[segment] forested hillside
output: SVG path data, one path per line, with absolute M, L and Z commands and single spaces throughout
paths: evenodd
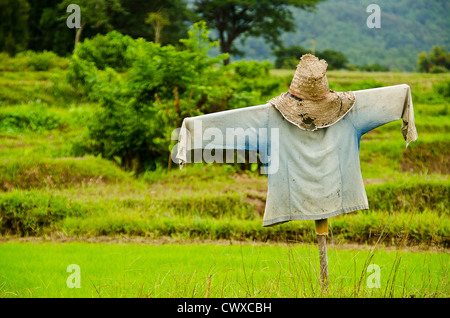
M 312 50 L 314 40 L 316 50 L 332 49 L 343 52 L 353 65 L 378 64 L 386 66 L 391 70 L 414 71 L 417 67 L 417 55 L 423 51 L 429 52 L 434 44 L 450 48 L 450 39 L 449 35 L 450 25 L 449 15 L 450 9 L 450 2 L 443 0 L 422 0 L 412 1 L 408 0 L 388 1 L 364 0 L 328 0 L 318 4 L 317 10 L 313 12 L 294 10 L 295 21 L 298 27 L 296 33 L 287 33 L 282 36 L 284 46 L 299 45 Z M 246 57 L 259 60 L 272 58 L 270 47 L 260 39 L 249 39 L 245 44 L 247 53 Z M 367 28 L 366 21 L 371 13 L 366 12 L 367 6 L 372 3 L 378 4 L 381 10 L 381 28 Z

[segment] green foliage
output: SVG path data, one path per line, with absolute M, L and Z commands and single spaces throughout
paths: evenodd
M 58 221 L 70 216 L 84 217 L 86 212 L 85 207 L 63 196 L 56 196 L 49 194 L 44 195 L 34 192 L 13 191 L 2 195 L 0 202 L 0 233 L 5 234 L 18 234 L 24 236 L 29 236 L 38 235 L 49 229 L 53 228 Z
M 56 158 L 50 159 L 33 156 L 29 156 L 26 158 L 19 158 L 13 161 L 11 160 L 4 162 L 0 167 L 0 172 L 2 176 L 0 183 L 0 190 L 5 191 L 16 189 L 27 189 L 48 188 L 53 189 L 62 188 L 66 188 L 70 186 L 100 184 L 121 182 L 129 181 L 129 175 L 121 170 L 114 164 L 103 159 L 89 156 L 81 158 Z
M 283 47 L 273 51 L 273 53 L 276 57 L 274 64 L 275 68 L 282 69 L 295 69 L 298 63 L 301 56 L 310 52 L 306 49 L 300 46 L 296 45 L 296 46 Z
M 450 213 L 447 208 L 450 203 L 450 186 L 447 182 L 409 181 L 387 182 L 380 184 L 374 184 L 367 187 L 367 195 L 369 199 L 369 204 L 372 210 L 402 211 L 400 210 L 419 213 L 428 209 L 440 214 L 448 215 Z
M 368 64 L 370 65 L 365 65 L 357 66 L 355 67 L 361 71 L 372 72 L 385 72 L 389 71 L 389 68 L 385 66 L 378 64 Z
M 444 104 L 448 105 L 450 100 L 450 80 L 445 80 L 447 81 L 443 81 L 437 82 L 432 84 L 432 89 L 424 92 L 411 91 L 414 101 L 421 103 L 433 105 L 440 104 Z M 444 111 L 441 115 L 446 115 L 448 111 Z
M 23 50 L 27 47 L 29 36 L 27 22 L 30 8 L 29 3 L 25 0 L 0 0 L 0 51 L 5 51 L 12 55 Z
M 131 65 L 131 61 L 126 57 L 127 51 L 136 43 L 131 37 L 120 34 L 116 30 L 104 35 L 98 35 L 91 39 L 87 39 L 78 45 L 70 63 L 67 74 L 67 80 L 73 87 L 87 95 L 94 100 L 99 98 L 91 95 L 91 93 L 98 94 L 92 89 L 102 81 L 110 82 L 111 76 L 118 77 L 117 72 L 126 71 Z
M 84 28 L 88 25 L 92 28 L 98 29 L 97 28 L 101 27 L 109 31 L 112 31 L 113 27 L 111 23 L 112 18 L 114 14 L 123 13 L 124 11 L 119 0 L 80 0 L 76 3 L 80 8 L 82 15 L 80 28 L 76 28 L 75 37 L 75 50 L 77 45 L 81 38 L 81 34 Z M 60 10 L 66 10 L 69 5 L 72 4 L 71 0 L 63 0 L 59 3 L 58 8 Z
M 25 56 L 29 58 L 28 65 L 30 69 L 31 70 L 42 71 L 46 71 L 53 67 L 53 65 L 54 61 L 59 58 L 58 57 L 54 52 L 48 51 L 38 52 L 30 51 L 26 51 L 18 54 L 19 58 L 21 56 Z
M 377 64 L 385 66 L 390 70 L 396 70 L 412 72 L 417 69 L 417 56 L 422 51 L 427 51 L 434 45 L 449 47 L 449 38 L 446 31 L 450 28 L 448 16 L 448 4 L 444 1 L 416 0 L 413 5 L 407 0 L 381 3 L 381 29 L 371 29 L 366 26 L 366 20 L 370 14 L 365 12 L 367 6 L 374 2 L 355 0 L 330 0 L 319 3 L 316 10 L 312 13 L 294 8 L 292 10 L 296 32 L 285 33 L 280 36 L 284 46 L 300 46 L 310 50 L 312 46 L 312 40 L 316 41 L 315 52 L 330 49 L 343 53 L 352 65 L 368 65 Z M 259 60 L 271 58 L 270 49 L 263 38 L 251 38 L 243 45 L 238 46 L 238 49 L 252 53 L 245 56 L 246 58 Z
M 98 74 L 98 70 L 95 66 L 94 62 L 82 61 L 75 53 L 72 57 L 68 70 L 66 74 L 66 79 L 69 84 L 75 89 L 85 95 L 89 96 L 93 89 L 92 89 L 97 79 Z M 83 45 L 80 44 L 79 47 Z
M 0 131 L 15 132 L 26 130 L 36 131 L 45 130 L 51 130 L 63 126 L 62 122 L 58 115 L 52 112 L 48 112 L 46 106 L 39 104 L 30 105 L 19 107 L 6 107 L 0 108 Z
M 260 62 L 243 60 L 239 62 L 234 62 L 228 65 L 228 69 L 235 71 L 232 73 L 227 75 L 230 82 L 228 85 L 232 92 L 232 95 L 229 101 L 230 108 L 238 108 L 261 104 L 277 94 L 281 90 L 283 90 L 285 84 L 284 79 L 275 78 L 270 76 L 269 72 L 272 67 L 272 65 L 267 61 Z
M 217 44 L 209 41 L 205 23 L 197 23 L 189 33 L 189 38 L 181 41 L 186 49 L 180 51 L 171 45 L 161 46 L 143 39 L 133 40 L 115 33 L 104 36 L 97 36 L 98 40 L 80 44 L 68 72 L 68 81 L 88 94 L 89 98 L 100 102 L 101 108 L 96 117 L 89 126 L 90 143 L 88 147 L 94 154 L 101 154 L 107 159 L 119 158 L 124 167 L 138 171 L 166 163 L 170 154 L 171 136 L 173 130 L 181 125 L 182 119 L 187 116 L 211 111 L 218 108 L 225 109 L 223 94 L 230 94 L 226 88 L 217 89 L 220 84 L 221 69 L 215 67 L 226 56 L 208 57 L 208 51 Z M 122 46 L 112 58 L 106 54 L 97 53 L 96 44 L 101 43 L 101 47 L 115 46 L 118 41 Z M 125 71 L 122 78 L 118 71 Z M 98 66 L 106 67 L 103 71 Z
M 301 56 L 305 54 L 310 53 L 311 55 L 311 51 L 297 45 L 293 46 L 280 48 L 274 51 L 273 52 L 276 57 L 275 62 L 275 67 L 278 68 L 291 69 L 295 69 L 298 63 Z M 348 60 L 344 54 L 340 52 L 328 49 L 323 51 L 319 51 L 315 52 L 315 56 L 326 61 L 328 65 L 327 70 L 345 69 Z
M 50 51 L 36 52 L 28 50 L 18 53 L 15 57 L 11 57 L 5 53 L 0 53 L 0 70 L 5 71 L 13 72 L 26 71 L 47 71 L 53 69 L 66 69 L 68 66 L 68 59 L 60 57 L 53 52 Z
M 75 101 L 79 101 L 84 97 L 65 81 L 66 76 L 65 71 L 57 69 L 51 69 L 50 71 L 28 72 L 17 71 L 11 72 L 0 72 L 0 105 L 37 104 L 42 103 L 50 105 L 59 105 L 64 106 Z M 11 62 L 10 66 L 16 69 L 24 67 L 28 68 L 23 62 L 22 58 L 9 59 Z
M 418 68 L 420 72 L 433 73 L 447 73 L 450 69 L 450 52 L 447 52 L 445 47 L 434 46 L 428 56 L 425 52 L 421 52 L 418 57 Z
M 170 44 L 176 46 L 179 44 L 179 39 L 186 37 L 189 25 L 191 25 L 193 20 L 191 20 L 192 13 L 187 7 L 187 2 L 183 0 L 154 0 L 150 1 L 121 1 L 121 4 L 124 9 L 124 13 L 115 14 L 111 22 L 115 30 L 123 34 L 126 34 L 134 38 L 142 37 L 147 40 L 152 41 L 155 39 L 155 29 L 151 27 L 145 22 L 151 12 L 158 12 L 170 22 L 160 31 L 160 36 L 159 40 L 162 45 Z
M 90 39 L 86 39 L 83 44 L 77 47 L 75 54 L 78 58 L 86 62 L 92 62 L 98 70 L 104 70 L 107 66 L 118 71 L 122 71 L 126 69 L 130 66 L 130 62 L 124 57 L 128 47 L 134 43 L 133 39 L 127 35 L 123 35 L 116 31 L 112 31 L 104 35 L 97 35 Z
M 270 62 L 242 62 L 234 63 L 228 67 L 217 67 L 228 55 L 222 54 L 211 58 L 209 51 L 219 43 L 209 41 L 209 32 L 204 22 L 198 22 L 188 33 L 188 38 L 180 40 L 184 48 L 178 49 L 170 45 L 162 46 L 142 39 L 134 40 L 116 33 L 98 37 L 80 44 L 68 70 L 68 81 L 78 89 L 86 92 L 89 98 L 100 102 L 101 108 L 89 126 L 89 138 L 84 145 L 77 144 L 78 149 L 83 149 L 94 154 L 100 154 L 108 159 L 118 158 L 123 166 L 138 171 L 143 171 L 148 168 L 154 169 L 167 163 L 173 143 L 171 139 L 172 132 L 180 126 L 184 117 L 256 104 L 280 88 L 279 79 L 269 79 Z M 100 52 L 105 48 L 115 46 L 118 41 L 122 47 L 113 58 Z M 122 60 L 123 64 L 115 63 Z
M 220 43 L 220 47 L 222 52 L 237 54 L 243 54 L 243 52 L 238 50 L 234 43 L 236 39 L 240 38 L 244 39 L 249 36 L 262 36 L 266 41 L 277 45 L 281 45 L 280 36 L 283 31 L 293 31 L 295 26 L 293 22 L 292 7 L 310 11 L 316 7 L 317 3 L 323 0 L 294 1 L 286 0 L 269 1 L 253 0 L 246 1 L 222 0 L 194 1 L 195 12 L 199 14 L 200 18 L 206 21 L 209 27 L 217 30 Z M 224 64 L 228 64 L 228 59 Z
M 254 61 L 248 61 L 242 60 L 244 61 L 233 63 L 233 67 L 237 75 L 243 78 L 255 79 L 261 76 L 269 76 L 269 71 L 272 67 L 269 61 L 260 62 Z
M 328 49 L 323 51 L 317 52 L 317 57 L 318 57 L 327 61 L 328 65 L 328 70 L 344 69 L 345 68 L 348 61 L 347 57 L 341 52 L 336 51 Z

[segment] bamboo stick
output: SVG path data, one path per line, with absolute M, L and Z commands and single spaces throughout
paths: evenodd
M 322 219 L 320 220 L 315 220 L 315 227 L 316 233 L 318 237 L 319 255 L 320 264 L 321 280 L 322 291 L 326 291 L 328 286 L 328 268 L 327 249 L 326 240 L 328 233 L 328 226 L 327 219 Z

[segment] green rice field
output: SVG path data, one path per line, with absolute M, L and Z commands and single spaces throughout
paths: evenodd
M 0 244 L 0 280 L 0 297 L 182 297 L 218 298 L 255 297 L 259 298 L 272 297 L 447 297 L 449 290 L 448 272 L 449 254 L 441 252 L 373 249 L 369 246 L 352 249 L 335 246 L 329 246 L 329 285 L 326 292 L 321 289 L 318 276 L 317 246 L 306 244 L 240 244 L 206 243 L 184 244 L 102 243 L 70 242 L 63 243 L 49 242 L 8 242 Z M 67 267 L 73 263 L 79 266 L 79 287 L 71 288 L 73 271 L 67 272 Z M 371 264 L 379 265 L 379 287 L 374 286 L 373 270 L 367 267 Z

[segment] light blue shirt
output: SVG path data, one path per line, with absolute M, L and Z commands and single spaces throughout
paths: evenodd
M 179 138 L 177 158 L 181 164 L 188 162 L 198 162 L 202 159 L 208 161 L 220 161 L 220 150 L 245 150 L 258 152 L 268 177 L 268 189 L 263 226 L 269 226 L 293 220 L 314 220 L 332 217 L 340 214 L 369 208 L 360 167 L 359 155 L 360 141 L 362 135 L 382 125 L 399 119 L 403 120 L 402 131 L 407 144 L 417 139 L 410 89 L 407 84 L 355 91 L 356 100 L 352 109 L 340 120 L 331 126 L 311 132 L 303 130 L 287 121 L 272 104 L 267 104 L 231 110 L 184 119 Z M 203 150 L 203 156 L 191 158 L 191 150 Z M 211 149 L 215 149 L 216 153 L 212 154 Z

